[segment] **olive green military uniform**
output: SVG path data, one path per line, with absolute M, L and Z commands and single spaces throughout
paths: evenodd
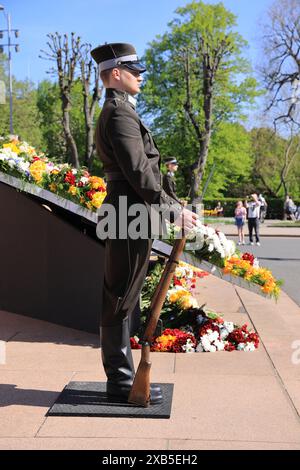
M 164 191 L 161 185 L 160 160 L 160 155 L 150 131 L 143 123 L 136 112 L 133 98 L 125 92 L 114 89 L 107 89 L 105 102 L 97 124 L 96 135 L 97 152 L 103 163 L 107 184 L 107 196 L 104 203 L 110 203 L 115 207 L 118 219 L 120 196 L 128 196 L 128 205 L 137 203 L 144 204 L 149 211 L 149 205 L 154 204 L 159 205 L 165 216 L 169 216 L 170 212 L 174 212 L 174 217 L 178 216 L 182 208 L 177 202 Z M 134 372 L 129 342 L 128 319 L 137 305 L 146 274 L 152 243 L 151 239 L 141 239 L 133 240 L 128 235 L 126 239 L 107 239 L 105 250 L 105 264 L 101 326 L 102 359 L 108 379 L 108 391 L 114 393 L 114 383 L 120 388 L 121 384 L 126 389 L 132 382 Z
M 181 202 L 179 198 L 177 197 L 176 192 L 176 183 L 174 175 L 172 172 L 168 171 L 163 177 L 163 188 L 166 193 L 175 200 L 179 203 L 181 204 Z

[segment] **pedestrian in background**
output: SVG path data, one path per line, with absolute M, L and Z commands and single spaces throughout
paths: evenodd
M 255 232 L 256 244 L 258 246 L 260 246 L 259 231 L 259 226 L 260 210 L 261 202 L 260 202 L 256 193 L 253 193 L 250 199 L 247 198 L 246 206 L 248 210 L 248 221 L 249 239 L 249 243 L 250 245 L 254 245 L 253 238 L 253 228 Z
M 288 194 L 286 197 L 286 198 L 284 206 L 284 214 L 286 219 L 294 220 L 296 219 L 295 214 L 297 210 L 296 206 L 292 199 Z
M 268 204 L 267 204 L 266 200 L 262 194 L 261 195 L 260 193 L 258 198 L 261 203 L 260 210 L 260 222 L 263 223 L 266 217 L 267 212 L 267 208 Z

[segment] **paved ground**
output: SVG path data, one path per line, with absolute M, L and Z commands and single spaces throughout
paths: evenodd
M 0 449 L 176 449 L 300 449 L 300 308 L 283 293 L 278 304 L 210 276 L 199 281 L 199 302 L 207 302 L 209 307 L 224 313 L 226 319 L 250 324 L 259 332 L 262 343 L 254 353 L 232 352 L 185 354 L 152 353 L 152 380 L 175 383 L 171 418 L 167 420 L 45 417 L 46 412 L 63 388 L 71 380 L 104 381 L 104 373 L 100 363 L 97 336 L 40 321 L 0 311 L 0 339 L 6 344 L 6 364 L 0 366 L 1 379 L 0 394 Z M 139 360 L 139 351 L 134 351 L 135 363 Z
M 300 237 L 300 226 L 296 227 L 292 225 L 285 227 L 276 227 L 276 223 L 283 223 L 279 220 L 265 220 L 264 224 L 260 224 L 260 229 L 261 235 L 269 237 Z M 227 235 L 231 235 L 233 236 L 237 235 L 237 229 L 234 223 L 230 224 L 218 223 L 217 219 L 210 222 L 215 229 L 217 227 Z M 246 224 L 245 229 L 245 233 L 248 233 L 247 226 Z M 230 220 L 229 218 L 226 220 Z

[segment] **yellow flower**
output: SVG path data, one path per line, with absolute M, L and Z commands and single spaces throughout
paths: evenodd
M 14 153 L 19 154 L 20 154 L 20 150 L 18 146 L 13 142 L 6 144 L 3 145 L 3 148 L 10 148 Z
M 94 206 L 95 208 L 99 208 L 103 202 L 104 198 L 105 198 L 106 194 L 105 192 L 96 192 L 93 196 L 91 202 L 93 207 Z
M 74 196 L 77 194 L 77 188 L 75 186 L 71 185 L 68 191 L 68 192 Z
M 183 309 L 196 308 L 198 307 L 198 303 L 196 299 L 194 298 L 189 294 L 189 295 L 182 296 L 179 300 L 179 303 L 180 305 Z
M 89 201 L 90 202 L 86 202 L 86 207 L 91 210 L 93 207 L 92 203 Z
M 58 169 L 54 169 L 51 171 L 52 172 L 50 173 L 55 175 L 59 173 L 59 170 Z
M 91 182 L 92 189 L 98 189 L 102 187 L 103 188 L 105 188 L 106 187 L 103 179 L 99 177 L 95 176 L 91 176 L 89 179 L 90 184 Z
M 54 192 L 54 194 L 57 190 L 57 185 L 55 183 L 51 183 L 49 186 L 50 191 Z
M 169 295 L 169 300 L 171 303 L 175 303 L 183 298 L 187 297 L 191 297 L 191 295 L 189 291 L 183 288 L 181 289 L 174 289 L 170 290 Z
M 161 351 L 166 351 L 168 350 L 168 346 L 176 340 L 176 336 L 168 335 L 163 335 L 157 338 L 156 338 L 155 342 L 161 344 L 160 352 Z
M 43 174 L 46 170 L 46 163 L 45 163 L 40 160 L 38 160 L 36 161 L 30 165 L 29 169 L 30 173 L 36 182 L 40 182 L 42 178 Z

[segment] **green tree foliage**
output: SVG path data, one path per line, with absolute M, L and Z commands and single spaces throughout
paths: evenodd
M 227 196 L 235 195 L 239 197 L 242 197 L 248 182 L 251 176 L 253 164 L 253 158 L 251 155 L 251 142 L 250 135 L 242 125 L 237 123 L 224 122 L 219 125 L 217 132 L 213 135 L 206 169 L 204 177 L 205 182 L 215 164 L 215 170 L 206 192 L 206 197 L 211 198 L 217 197 L 222 195 Z
M 37 93 L 32 83 L 28 81 L 18 81 L 13 78 L 13 121 L 14 133 L 23 139 L 28 140 L 33 146 L 40 147 L 42 143 L 42 135 L 39 126 L 39 118 L 37 104 Z M 6 102 L 7 103 L 0 105 L 0 135 L 9 134 L 9 121 L 10 111 L 8 89 L 8 80 L 6 60 L 6 56 L 0 56 L 0 79 L 4 81 L 6 86 Z
M 251 77 L 249 64 L 241 54 L 246 43 L 240 35 L 234 31 L 236 20 L 235 16 L 224 8 L 222 3 L 212 5 L 194 1 L 182 8 L 176 10 L 177 17 L 170 23 L 168 32 L 152 41 L 145 54 L 145 60 L 147 67 L 147 74 L 140 105 L 141 110 L 152 125 L 164 155 L 172 154 L 178 157 L 182 164 L 186 191 L 191 184 L 191 168 L 195 168 L 204 174 L 206 161 L 205 148 L 209 149 L 208 162 L 210 159 L 211 137 L 216 141 L 219 124 L 221 133 L 225 134 L 220 123 L 233 122 L 244 117 L 246 106 L 252 103 L 258 94 L 256 81 Z
M 67 153 L 61 120 L 61 105 L 59 97 L 59 90 L 58 85 L 47 80 L 45 80 L 39 83 L 37 91 L 37 104 L 39 112 L 41 130 L 43 138 L 43 142 L 48 155 L 62 162 L 67 161 Z
M 300 161 L 299 136 L 295 137 L 291 142 L 286 138 L 275 133 L 273 129 L 267 128 L 257 128 L 250 131 L 252 152 L 253 158 L 253 164 L 252 181 L 255 182 L 259 190 L 266 191 L 271 197 L 284 197 L 285 193 L 284 186 L 281 184 L 282 180 L 281 176 L 285 163 L 286 152 L 289 151 L 291 156 L 292 152 L 296 152 L 296 158 L 294 158 L 286 177 L 286 190 L 295 198 L 300 198 Z

